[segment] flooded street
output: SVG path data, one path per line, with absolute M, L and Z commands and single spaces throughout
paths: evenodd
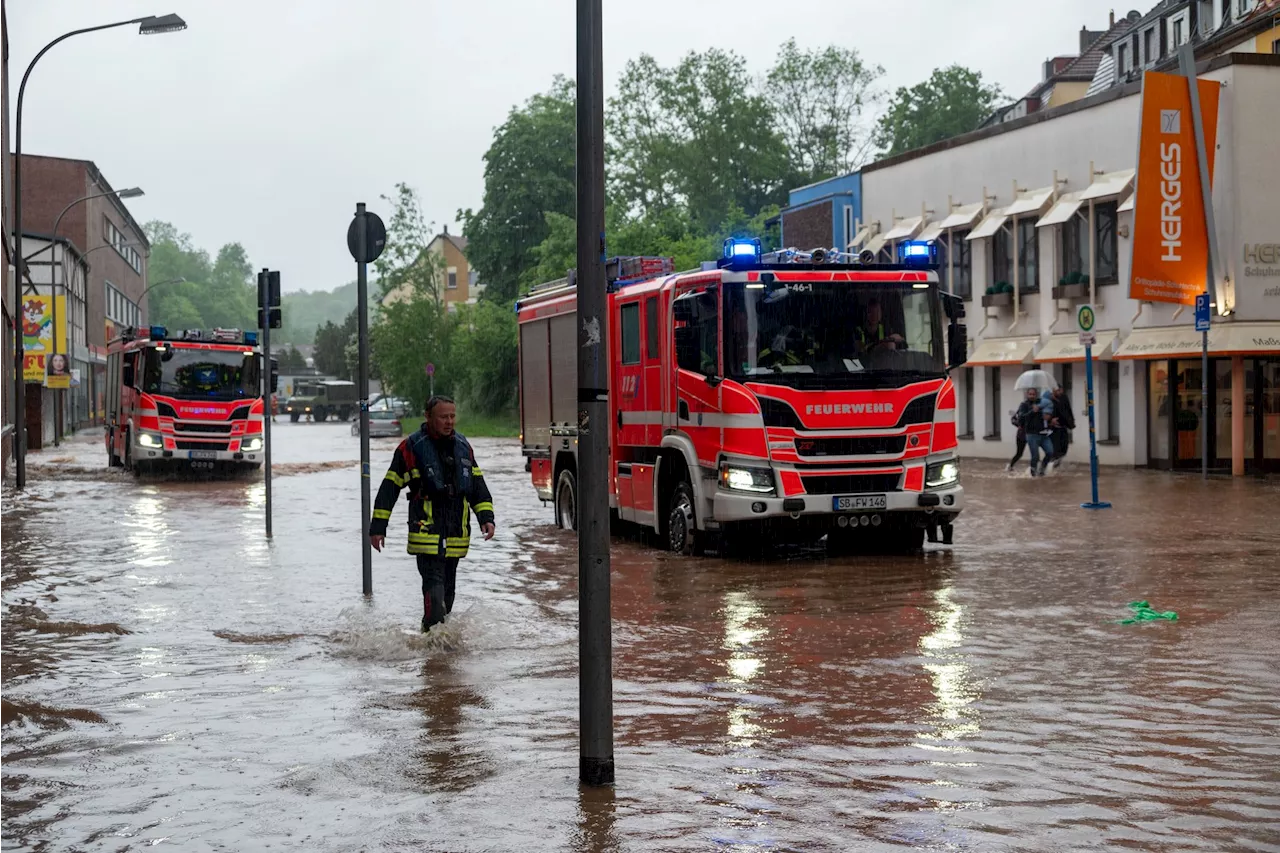
M 1087 461 L 1077 448 L 1069 471 L 1038 482 L 970 461 L 963 472 L 971 504 L 956 526 L 955 547 L 912 558 L 827 559 L 811 555 L 753 563 L 677 558 L 632 542 L 616 542 L 612 557 L 617 790 L 578 791 L 576 545 L 534 496 L 516 441 L 474 441 L 497 507 L 498 538 L 475 544 L 460 569 L 452 651 L 415 634 L 422 607 L 419 578 L 405 549 L 405 502 L 397 504 L 387 550 L 374 556 L 374 599 L 361 597 L 358 443 L 347 424 L 275 424 L 274 541 L 264 539 L 262 482 L 147 480 L 107 471 L 96 435 L 33 456 L 28 493 L 3 494 L 4 850 L 536 851 L 581 850 L 1280 850 L 1280 485 L 1104 468 L 1101 494 L 1115 509 L 1086 513 Z M 1128 602 L 1141 599 L 1179 619 L 1124 625 Z M 396 442 L 374 441 L 375 484 Z

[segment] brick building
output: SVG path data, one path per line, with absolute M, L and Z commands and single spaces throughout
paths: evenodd
M 150 243 L 122 200 L 111 194 L 114 190 L 92 161 L 24 154 L 22 160 L 23 184 L 23 223 L 25 233 L 68 239 L 88 266 L 86 286 L 86 351 L 72 355 L 86 363 L 87 374 L 83 376 L 88 402 L 81 425 L 101 423 L 104 414 L 106 345 L 122 326 L 144 324 L 148 320 L 142 297 L 147 281 L 147 267 Z M 55 236 L 52 232 L 60 212 L 80 198 L 108 194 L 72 205 L 63 216 Z

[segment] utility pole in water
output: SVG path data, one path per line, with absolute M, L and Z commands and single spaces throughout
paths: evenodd
M 263 432 L 263 445 L 265 485 L 265 532 L 267 538 L 272 538 L 271 445 L 271 428 L 274 398 L 276 390 L 276 373 L 271 355 L 270 340 L 270 329 L 281 327 L 281 303 L 280 272 L 264 269 L 258 274 L 259 303 L 259 327 L 262 332 L 264 405 Z
M 603 80 L 602 65 L 602 0 L 577 1 L 576 150 L 577 211 L 577 317 L 580 324 L 577 358 L 578 388 L 578 482 L 580 717 L 580 783 L 592 786 L 612 785 L 615 778 L 612 717 L 610 553 L 608 493 L 610 424 L 608 410 L 607 303 L 605 269 Z
M 347 240 L 349 249 L 357 264 L 357 299 L 359 360 L 358 375 L 361 469 L 361 489 L 362 591 L 365 596 L 372 595 L 372 549 L 368 533 L 372 504 L 370 489 L 370 454 L 368 404 L 369 388 L 369 361 L 367 307 L 368 297 L 367 264 L 377 259 L 385 247 L 386 235 L 384 223 L 376 214 L 367 212 L 365 203 L 357 203 L 354 219 L 348 229 Z

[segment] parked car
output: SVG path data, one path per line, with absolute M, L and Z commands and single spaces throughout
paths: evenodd
M 386 437 L 399 437 L 403 435 L 403 429 L 398 413 L 389 408 L 383 407 L 375 409 L 371 408 L 369 413 L 370 421 L 370 436 L 375 438 Z M 359 418 L 351 426 L 351 432 L 352 436 L 358 436 L 360 432 Z
M 370 408 L 388 408 L 395 412 L 401 417 L 406 417 L 413 414 L 413 407 L 412 402 L 404 398 L 382 395 L 380 395 L 371 401 Z

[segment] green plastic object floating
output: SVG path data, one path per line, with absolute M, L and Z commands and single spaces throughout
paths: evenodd
M 1131 624 L 1148 621 L 1163 620 L 1177 621 L 1179 615 L 1174 611 L 1158 611 L 1152 608 L 1147 600 L 1129 602 L 1128 607 L 1133 612 L 1132 617 L 1119 621 L 1119 624 Z

